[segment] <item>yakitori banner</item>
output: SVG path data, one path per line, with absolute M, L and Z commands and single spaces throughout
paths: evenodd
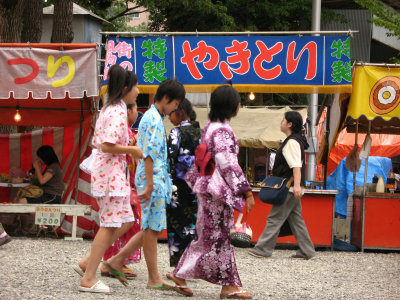
M 98 95 L 97 58 L 95 48 L 88 49 L 64 50 L 66 51 L 36 48 L 0 47 L 0 99 L 7 99 L 11 97 L 18 99 L 25 99 L 29 98 L 40 99 L 45 99 L 50 96 L 53 99 L 63 99 L 69 96 L 69 98 L 82 98 L 85 92 L 88 97 Z
M 380 67 L 376 66 L 357 66 L 354 75 L 354 86 L 348 108 L 347 115 L 354 119 L 358 119 L 360 116 L 364 116 L 369 120 L 373 120 L 379 115 L 383 120 L 388 121 L 393 118 L 400 119 L 400 68 L 396 67 L 388 67 L 384 66 Z
M 248 36 L 241 36 L 166 36 L 126 37 L 110 36 L 107 42 L 107 49 L 103 84 L 106 84 L 108 70 L 111 65 L 118 64 L 129 70 L 134 71 L 138 76 L 142 92 L 154 91 L 159 83 L 167 78 L 176 77 L 182 82 L 188 91 L 208 91 L 218 85 L 230 80 L 239 91 L 268 92 L 296 92 L 300 93 L 319 92 L 329 93 L 338 92 L 351 92 L 350 36 Z

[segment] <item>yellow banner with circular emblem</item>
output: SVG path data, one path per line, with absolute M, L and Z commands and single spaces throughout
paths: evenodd
M 386 121 L 396 118 L 400 119 L 400 68 L 396 67 L 381 66 L 356 66 L 353 78 L 353 89 L 350 102 L 348 107 L 347 116 L 357 120 L 364 115 L 368 120 L 372 120 L 379 116 Z

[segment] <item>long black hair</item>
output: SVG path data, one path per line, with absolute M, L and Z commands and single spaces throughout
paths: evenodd
M 210 121 L 214 122 L 220 120 L 218 121 L 224 122 L 225 120 L 235 116 L 237 111 L 237 109 L 240 103 L 240 97 L 238 91 L 230 85 L 222 85 L 215 89 L 215 91 L 211 94 L 210 103 L 210 108 L 209 117 Z
M 134 72 L 126 70 L 119 65 L 112 65 L 108 71 L 108 79 L 107 100 L 105 106 L 112 105 L 117 103 L 126 96 L 135 85 L 137 85 L 138 81 L 137 75 Z
M 54 149 L 50 146 L 48 145 L 44 145 L 39 148 L 36 153 L 37 155 L 47 166 L 53 163 L 59 163 L 58 157 L 57 156 L 54 151 Z
M 304 135 L 303 124 L 303 119 L 300 113 L 296 111 L 287 111 L 284 116 L 286 120 L 289 124 L 290 121 L 292 123 L 291 130 L 293 132 L 291 133 Z
M 181 101 L 176 111 L 174 111 L 178 114 L 184 113 L 185 117 L 189 117 L 190 121 L 195 121 L 197 116 L 195 110 L 194 112 L 193 107 L 191 103 L 188 99 L 185 98 L 183 101 Z

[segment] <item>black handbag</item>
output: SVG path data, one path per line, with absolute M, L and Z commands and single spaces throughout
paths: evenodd
M 262 188 L 259 193 L 259 199 L 263 202 L 268 204 L 277 205 L 281 205 L 285 200 L 288 194 L 289 188 L 293 181 L 293 176 L 289 179 L 280 177 L 271 176 L 266 178 L 258 185 Z

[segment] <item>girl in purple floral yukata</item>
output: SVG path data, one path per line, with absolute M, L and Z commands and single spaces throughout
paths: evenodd
M 126 154 L 136 159 L 144 158 L 140 148 L 135 146 L 129 146 L 129 141 L 127 111 L 127 105 L 135 103 L 139 93 L 137 76 L 133 72 L 127 71 L 118 65 L 114 65 L 109 69 L 108 96 L 106 104 L 102 109 L 96 124 L 92 143 L 98 150 L 94 159 L 93 168 L 91 176 L 91 194 L 97 198 L 99 206 L 100 227 L 93 241 L 90 254 L 81 261 L 75 270 L 79 273 L 84 272 L 78 291 L 98 293 L 113 293 L 112 289 L 96 278 L 96 271 L 107 248 L 131 227 L 134 217 L 130 203 L 131 188 L 127 168 Z M 113 275 L 123 283 L 126 283 L 126 276 L 121 272 L 117 272 L 104 261 L 105 265 Z
M 211 176 L 200 176 L 197 167 L 193 164 L 186 174 L 185 179 L 188 184 L 197 195 L 198 203 L 198 211 L 196 227 L 196 237 L 186 249 L 177 266 L 170 277 L 182 290 L 186 291 L 188 296 L 192 295 L 192 291 L 186 286 L 186 278 L 201 279 L 222 286 L 220 298 L 241 299 L 252 299 L 252 293 L 239 289 L 242 285 L 240 280 L 235 261 L 234 248 L 231 244 L 230 231 L 234 223 L 233 209 L 242 211 L 246 203 L 248 212 L 254 205 L 254 199 L 249 185 L 238 163 L 237 157 L 239 150 L 239 145 L 229 123 L 230 119 L 236 115 L 240 107 L 240 98 L 238 92 L 230 85 L 219 86 L 212 94 L 210 102 L 211 109 L 209 115 L 210 120 L 203 130 L 201 141 L 206 142 L 208 150 L 215 162 L 215 170 Z

